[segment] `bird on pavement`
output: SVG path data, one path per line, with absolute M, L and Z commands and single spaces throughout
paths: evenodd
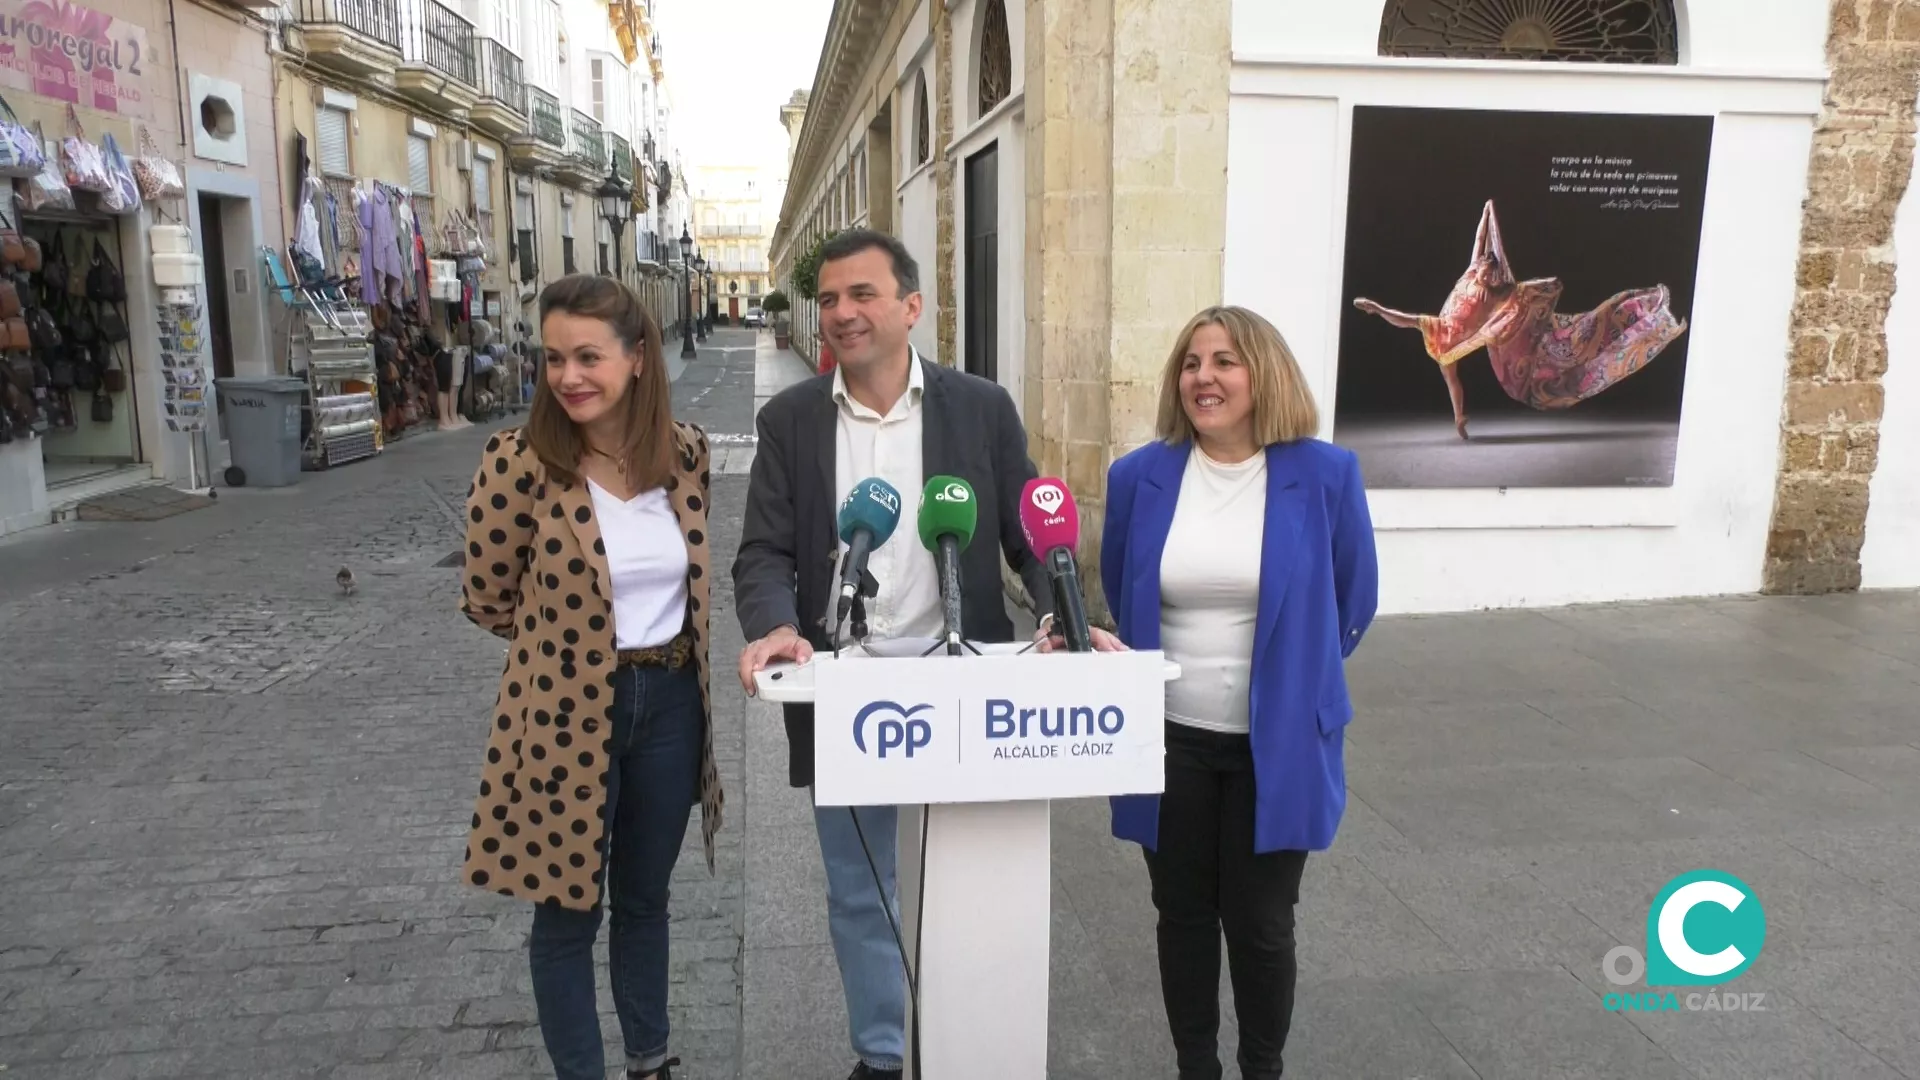
M 356 579 L 350 568 L 342 566 L 336 574 L 336 581 L 344 594 L 349 596 L 354 595 L 356 588 Z

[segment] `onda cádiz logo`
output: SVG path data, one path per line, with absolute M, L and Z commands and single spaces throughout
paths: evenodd
M 971 501 L 971 496 L 968 487 L 960 483 L 950 483 L 935 496 L 938 501 L 954 503 L 965 503 Z
M 890 750 L 900 751 L 906 758 L 912 758 L 917 750 L 923 749 L 931 742 L 932 728 L 930 722 L 920 715 L 932 709 L 932 703 L 925 703 L 906 708 L 892 701 L 875 701 L 863 707 L 855 716 L 852 727 L 854 745 L 863 754 L 869 753 L 866 741 L 866 727 L 870 718 L 880 717 L 874 721 L 875 756 L 884 759 Z

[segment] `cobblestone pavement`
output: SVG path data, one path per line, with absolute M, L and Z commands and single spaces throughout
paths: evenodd
M 0 576 L 60 564 L 65 583 L 0 600 L 0 1034 L 0 1074 L 7 1080 L 50 1077 L 459 1078 L 550 1076 L 535 1021 L 524 949 L 531 907 L 464 887 L 457 876 L 503 646 L 457 616 L 457 572 L 439 564 L 459 548 L 461 504 L 485 431 L 406 439 L 381 456 L 276 492 L 229 492 L 217 508 L 141 527 L 149 551 L 75 573 L 60 550 L 123 550 L 90 534 L 122 525 L 69 526 L 0 547 Z M 742 831 L 721 831 L 718 876 L 708 875 L 694 826 L 676 876 L 673 899 L 673 1047 L 689 1080 L 739 1076 Z M 676 409 L 717 437 L 751 433 L 753 335 L 721 330 L 675 384 Z M 741 813 L 741 698 L 733 680 L 717 678 L 715 712 L 730 812 Z M 731 562 L 746 479 L 716 469 L 712 533 L 717 567 Z M 738 626 L 728 617 L 714 620 L 716 658 L 738 655 Z M 342 597 L 332 578 L 343 562 L 359 575 L 358 594 Z M 620 1045 L 601 977 L 603 1022 L 613 1061 Z M 725 574 L 715 580 L 716 606 L 731 611 Z

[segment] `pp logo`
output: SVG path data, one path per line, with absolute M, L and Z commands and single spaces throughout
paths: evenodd
M 1713 985 L 1728 981 L 1743 973 L 1760 954 L 1766 935 L 1766 918 L 1761 904 L 1750 887 L 1733 875 L 1709 868 L 1682 874 L 1666 884 L 1654 900 L 1647 917 L 1646 956 L 1628 946 L 1618 946 L 1606 954 L 1602 970 L 1609 982 L 1619 986 L 1632 986 L 1644 972 L 1648 987 Z M 1627 961 L 1627 970 L 1619 970 L 1621 960 Z
M 874 724 L 875 740 L 875 756 L 884 759 L 890 750 L 900 751 L 908 759 L 931 742 L 931 723 L 918 715 L 933 708 L 931 702 L 907 708 L 891 701 L 876 701 L 865 706 L 855 716 L 852 727 L 853 740 L 857 749 L 864 754 L 869 753 L 866 743 L 866 726 L 870 717 L 881 714 Z
M 1065 501 L 1065 492 L 1056 485 L 1047 484 L 1036 487 L 1031 496 L 1032 503 L 1050 518 Z
M 890 488 L 877 484 L 868 485 L 868 496 L 870 500 L 887 508 L 889 513 L 897 515 L 899 511 L 899 495 Z
M 947 485 L 936 497 L 942 502 L 963 503 L 971 501 L 971 493 L 968 487 L 962 483 L 955 482 Z

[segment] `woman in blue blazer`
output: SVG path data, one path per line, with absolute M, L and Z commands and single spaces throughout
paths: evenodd
M 1359 466 L 1352 453 L 1316 439 L 1318 411 L 1284 339 L 1263 317 L 1239 307 L 1214 307 L 1201 312 L 1183 330 L 1164 369 L 1157 424 L 1159 439 L 1118 459 L 1109 470 L 1100 562 L 1101 579 L 1123 643 L 1135 649 L 1160 649 L 1182 666 L 1182 677 L 1167 685 L 1165 794 L 1112 799 L 1113 834 L 1143 846 L 1158 916 L 1157 942 L 1164 1001 L 1182 1080 L 1212 1080 L 1223 1075 L 1217 1053 L 1220 936 L 1224 931 L 1240 1034 L 1239 1065 L 1246 1080 L 1279 1078 L 1296 977 L 1294 913 L 1307 852 L 1329 848 L 1346 804 L 1342 739 L 1352 711 L 1342 668 L 1376 612 L 1378 562 Z

